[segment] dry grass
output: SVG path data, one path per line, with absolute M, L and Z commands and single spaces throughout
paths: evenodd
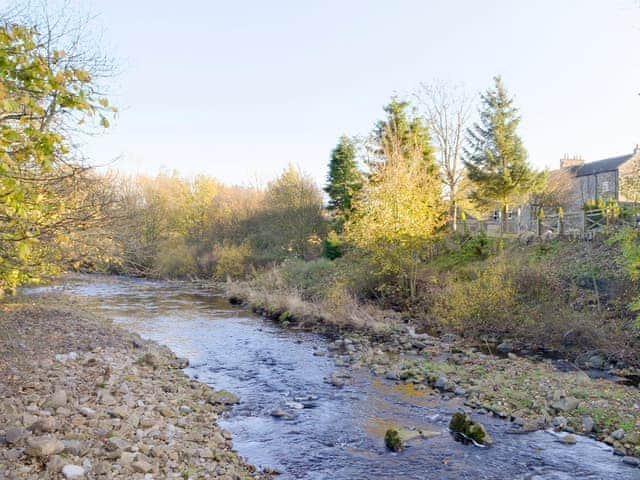
M 379 309 L 373 305 L 360 303 L 340 284 L 332 285 L 323 297 L 309 300 L 297 289 L 285 285 L 277 268 L 264 273 L 252 281 L 244 282 L 227 282 L 226 287 L 226 297 L 241 301 L 256 311 L 283 322 L 293 322 L 306 328 L 321 324 L 341 329 L 354 329 L 368 331 L 374 333 L 383 333 L 391 331 L 399 322 L 399 315 L 394 312 Z

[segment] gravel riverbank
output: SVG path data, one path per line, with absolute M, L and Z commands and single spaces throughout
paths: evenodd
M 640 467 L 640 391 L 637 386 L 622 385 L 605 378 L 594 378 L 578 368 L 569 372 L 559 370 L 552 360 L 522 357 L 513 352 L 508 344 L 497 345 L 487 353 L 454 335 L 447 334 L 440 338 L 416 333 L 410 326 L 401 323 L 389 324 L 386 332 L 354 327 L 351 323 L 342 326 L 326 322 L 321 318 L 305 318 L 301 321 L 288 312 L 265 307 L 270 301 L 254 303 L 240 290 L 234 288 L 233 295 L 228 295 L 231 303 L 242 304 L 288 328 L 310 329 L 334 338 L 328 352 L 317 353 L 334 357 L 336 366 L 354 369 L 366 368 L 377 376 L 448 398 L 459 397 L 474 413 L 499 417 L 511 422 L 513 434 L 550 429 L 567 436 L 564 442 L 574 444 L 576 434 L 588 436 L 612 446 L 615 454 L 631 467 Z M 343 378 L 333 377 L 326 380 L 339 388 L 349 381 Z
M 56 307 L 24 303 L 0 305 L 0 478 L 13 479 L 171 479 L 266 479 L 270 476 L 245 463 L 232 449 L 231 436 L 216 425 L 217 418 L 238 399 L 227 392 L 214 390 L 186 376 L 181 369 L 187 365 L 169 350 L 118 327 L 106 320 Z

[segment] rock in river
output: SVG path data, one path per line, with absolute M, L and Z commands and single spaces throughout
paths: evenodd
M 573 445 L 577 443 L 577 440 L 575 436 L 571 434 L 566 434 L 568 435 L 564 435 L 560 440 L 561 443 L 568 445 Z
M 635 467 L 640 467 L 640 459 L 633 457 L 629 456 L 625 456 L 622 460 L 624 463 Z
M 473 421 L 469 416 L 464 413 L 455 413 L 452 417 L 449 426 L 449 428 L 452 432 L 460 434 L 466 439 L 482 445 L 491 445 L 492 440 L 485 428 L 481 423 Z
M 239 398 L 232 393 L 225 390 L 220 390 L 210 393 L 207 399 L 207 402 L 213 405 L 219 404 L 224 405 L 231 405 L 235 404 L 239 402 Z
M 295 418 L 295 414 L 292 413 L 282 409 L 277 409 L 273 411 L 272 410 L 271 415 L 272 417 L 285 420 L 291 420 Z
M 401 438 L 398 431 L 394 429 L 388 429 L 385 434 L 385 444 L 388 449 L 394 452 L 399 452 L 403 450 L 404 446 Z

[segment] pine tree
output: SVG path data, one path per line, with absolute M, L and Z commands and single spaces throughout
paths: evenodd
M 536 190 L 541 184 L 545 175 L 535 171 L 528 163 L 526 151 L 519 136 L 516 131 L 520 122 L 518 111 L 503 85 L 501 77 L 497 76 L 494 80 L 494 87 L 481 95 L 480 120 L 468 131 L 469 141 L 469 148 L 465 149 L 465 165 L 468 171 L 468 177 L 473 185 L 472 199 L 481 207 L 499 207 L 502 213 L 502 229 L 504 230 L 509 206 L 525 200 L 528 194 Z
M 425 120 L 414 113 L 409 113 L 410 103 L 393 97 L 388 105 L 383 108 L 387 115 L 387 119 L 377 122 L 374 132 L 376 146 L 379 159 L 378 163 L 386 163 L 393 159 L 405 159 L 414 156 L 418 151 L 427 169 L 435 168 L 435 154 Z
M 332 152 L 329 167 L 329 171 L 327 179 L 327 184 L 324 190 L 330 197 L 328 209 L 334 213 L 334 217 L 336 221 L 336 229 L 340 231 L 344 222 L 348 220 L 353 210 L 353 199 L 362 186 L 362 175 L 357 166 L 356 159 L 356 147 L 352 139 L 346 136 L 342 136 Z

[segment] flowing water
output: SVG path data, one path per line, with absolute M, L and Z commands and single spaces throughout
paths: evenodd
M 235 449 L 253 464 L 282 471 L 280 479 L 510 479 L 640 479 L 640 470 L 623 464 L 609 446 L 580 436 L 576 445 L 562 445 L 554 433 L 543 431 L 521 435 L 507 434 L 508 424 L 485 415 L 474 416 L 486 426 L 494 440 L 492 448 L 478 448 L 456 442 L 446 430 L 450 415 L 461 407 L 459 399 L 444 401 L 439 396 L 396 385 L 362 371 L 354 373 L 343 388 L 336 388 L 323 380 L 340 369 L 329 356 L 318 355 L 327 351 L 328 342 L 323 336 L 283 329 L 246 311 L 230 307 L 225 301 L 203 288 L 188 283 L 148 281 L 91 276 L 72 278 L 65 284 L 45 289 L 59 289 L 82 299 L 123 326 L 170 347 L 180 356 L 190 359 L 188 374 L 219 389 L 226 389 L 238 395 L 242 400 L 221 423 L 233 436 Z M 412 440 L 404 452 L 397 454 L 386 451 L 383 440 L 385 430 L 392 425 L 440 432 L 432 438 Z M 276 408 L 294 412 L 295 418 L 285 420 L 270 416 Z M 296 410 L 286 404 L 295 400 L 306 402 L 308 408 Z

